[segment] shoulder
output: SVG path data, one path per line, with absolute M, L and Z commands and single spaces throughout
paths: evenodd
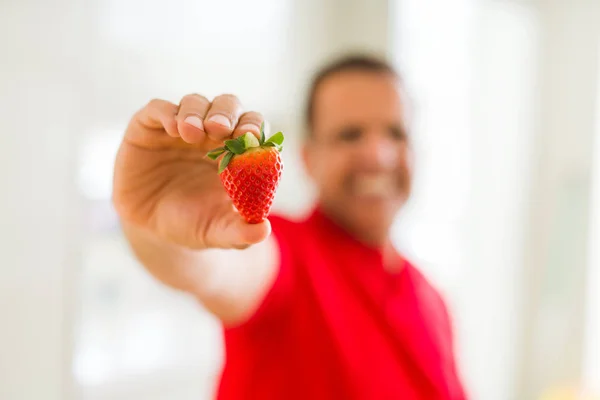
M 429 320 L 438 331 L 438 335 L 441 335 L 440 340 L 446 343 L 452 343 L 453 339 L 453 327 L 451 314 L 443 293 L 431 283 L 424 273 L 412 264 L 406 261 L 407 272 L 413 288 L 415 298 L 422 312 L 428 316 Z
M 404 267 L 411 281 L 415 284 L 419 285 L 423 289 L 438 294 L 438 290 L 435 285 L 431 283 L 430 279 L 411 261 L 403 257 L 404 263 Z
M 405 264 L 406 272 L 411 282 L 417 297 L 421 302 L 437 309 L 444 317 L 448 318 L 448 313 L 446 303 L 444 296 L 441 292 L 420 269 L 411 262 L 405 259 Z

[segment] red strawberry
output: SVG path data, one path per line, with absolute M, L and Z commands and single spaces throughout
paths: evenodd
M 224 147 L 215 149 L 208 153 L 208 157 L 215 159 L 223 154 L 219 164 L 219 172 L 221 180 L 234 205 L 242 216 L 250 223 L 258 223 L 262 221 L 268 216 L 273 202 L 274 196 L 280 180 L 283 167 L 280 154 L 284 137 L 280 131 L 265 141 L 264 134 L 264 127 L 261 127 L 261 139 L 259 140 L 251 133 L 247 133 L 234 140 L 227 140 Z

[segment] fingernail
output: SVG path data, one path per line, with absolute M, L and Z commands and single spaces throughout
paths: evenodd
M 236 128 L 238 130 L 244 133 L 249 132 L 256 133 L 260 132 L 260 128 L 254 124 L 244 124 Z
M 184 119 L 184 122 L 197 128 L 201 130 L 204 130 L 204 128 L 202 120 L 197 116 L 191 115 L 193 116 L 189 116 Z
M 231 123 L 229 119 L 223 115 L 219 114 L 215 114 L 209 118 L 209 121 L 216 123 L 225 127 L 228 129 L 232 128 L 231 127 Z

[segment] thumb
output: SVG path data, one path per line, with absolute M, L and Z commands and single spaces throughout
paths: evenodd
M 242 249 L 254 244 L 264 241 L 271 234 L 271 227 L 270 222 L 266 219 L 258 224 L 250 224 L 236 212 L 231 212 L 224 220 L 220 228 L 216 232 L 211 232 L 210 236 L 214 238 L 218 247 Z

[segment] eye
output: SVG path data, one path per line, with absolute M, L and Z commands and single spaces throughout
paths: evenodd
M 408 135 L 407 134 L 404 128 L 403 128 L 399 126 L 391 126 L 389 129 L 389 134 L 392 139 L 396 141 L 403 141 L 407 140 Z
M 362 134 L 361 129 L 356 127 L 351 127 L 343 129 L 339 132 L 338 136 L 338 140 L 344 142 L 348 143 L 352 143 L 357 141 L 361 139 Z

